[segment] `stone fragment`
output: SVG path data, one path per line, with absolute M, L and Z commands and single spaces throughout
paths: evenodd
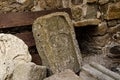
M 112 78 L 106 74 L 104 74 L 100 71 L 93 67 L 87 64 L 88 65 L 84 65 L 82 68 L 82 70 L 87 72 L 87 73 L 92 75 L 93 77 L 98 79 L 99 80 L 114 80 L 116 79 Z
M 116 19 L 120 19 L 120 2 L 116 2 L 118 3 L 112 3 L 108 5 L 108 9 L 106 13 L 105 19 L 109 20 Z
M 31 62 L 31 55 L 29 54 L 28 47 L 22 40 L 10 34 L 0 34 L 0 80 L 21 80 L 19 79 L 13 78 L 16 76 L 18 77 L 22 77 L 20 78 L 24 77 L 25 78 L 26 76 L 26 80 L 27 80 L 28 75 L 29 73 L 30 75 L 31 71 L 26 68 L 30 67 L 31 64 L 31 67 L 33 63 L 28 64 L 30 62 Z M 28 70 L 28 72 L 24 71 L 23 67 L 22 69 L 21 67 L 20 72 L 21 70 L 23 74 L 19 73 L 21 74 L 17 74 L 13 72 L 16 70 L 19 70 L 17 67 L 19 66 L 20 68 L 19 64 L 22 64 L 20 65 L 24 67 L 25 67 L 26 70 Z M 34 70 L 39 69 L 38 70 L 37 72 L 41 73 L 43 73 L 39 70 L 42 68 L 40 68 L 36 65 L 34 63 L 33 67 L 29 68 L 29 69 L 33 70 L 32 72 L 34 73 L 37 71 Z M 35 75 L 31 77 L 33 77 L 33 80 L 39 80 L 39 76 L 38 78 L 35 78 L 39 75 L 38 74 L 33 74 Z M 23 64 L 27 64 L 27 65 L 22 65 Z M 15 74 L 15 76 L 14 75 L 12 74 Z
M 81 20 L 82 13 L 82 9 L 81 6 L 73 6 L 71 10 L 72 10 L 72 16 L 73 20 L 77 21 Z
M 112 21 L 108 21 L 107 23 L 109 27 L 113 27 L 117 25 L 117 21 L 115 20 L 110 20 Z
M 70 69 L 76 72 L 78 72 L 80 68 L 81 58 L 81 57 L 77 42 L 75 38 L 75 35 L 72 23 L 70 19 L 68 14 L 64 12 L 56 12 L 58 13 L 54 13 L 46 15 L 37 19 L 34 23 L 32 28 L 34 36 L 36 43 L 37 48 L 40 56 L 42 60 L 43 65 L 47 66 L 52 72 L 53 73 L 61 72 L 62 71 L 66 69 Z
M 99 24 L 97 28 L 96 26 L 94 33 L 92 34 L 95 35 L 101 36 L 106 34 L 108 29 L 107 24 L 106 22 L 103 22 Z
M 97 5 L 89 4 L 85 4 L 87 5 L 83 5 L 82 8 L 83 13 L 82 18 L 85 19 L 96 19 L 97 17 Z
M 34 3 L 34 8 L 33 6 L 32 11 L 36 11 L 47 10 L 56 9 L 63 8 L 63 3 L 64 5 L 64 7 L 69 7 L 69 5 L 70 1 L 68 0 L 62 1 L 64 0 L 35 0 Z M 67 3 L 64 3 L 65 2 Z M 68 2 L 69 2 L 69 3 L 68 4 Z
M 85 19 L 87 20 L 76 21 L 78 22 L 73 22 L 74 26 L 79 27 L 91 25 L 98 25 L 101 21 L 98 19 Z
M 17 65 L 14 71 L 12 80 L 43 80 L 46 76 L 46 67 L 42 66 L 39 66 L 33 63 L 29 62 L 30 63 L 24 63 Z
M 79 75 L 83 80 L 98 80 L 90 74 L 84 71 L 81 71 Z
M 120 24 L 117 25 L 113 27 L 111 27 L 108 29 L 108 33 L 113 34 L 114 34 L 120 31 Z
M 100 71 L 104 74 L 108 75 L 109 76 L 115 80 L 120 80 L 120 75 L 114 72 L 113 72 L 99 64 L 94 62 L 93 61 L 90 65 L 96 69 Z
M 62 0 L 62 4 L 63 8 L 71 8 L 72 6 L 72 0 Z
M 108 0 L 99 0 L 99 4 L 102 5 L 110 1 Z
M 68 69 L 68 70 L 63 71 L 63 72 L 52 75 L 52 76 L 45 79 L 43 80 L 82 80 L 82 79 L 78 77 L 80 76 L 78 76 L 72 71 Z
M 83 66 L 79 76 L 84 80 L 120 80 L 120 75 L 110 70 L 99 64 L 94 62 L 90 62 L 90 63 Z

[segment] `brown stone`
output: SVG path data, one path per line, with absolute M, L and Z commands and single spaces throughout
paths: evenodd
M 43 80 L 83 80 L 72 71 L 70 70 L 67 70 L 63 71 L 63 72 L 52 75 L 52 76 L 45 79 Z
M 110 0 L 99 0 L 99 4 L 103 5 L 104 4 L 108 2 Z
M 76 21 L 78 22 L 73 22 L 74 26 L 79 27 L 91 25 L 98 25 L 101 21 L 98 19 L 85 19 L 87 20 Z
M 120 2 L 116 3 L 112 3 L 108 5 L 108 9 L 106 14 L 105 19 L 109 20 L 116 19 L 120 19 Z
M 94 31 L 93 35 L 101 35 L 99 36 L 104 35 L 106 34 L 108 29 L 107 24 L 106 22 L 103 22 L 99 24 L 98 27 L 95 28 L 95 33 Z
M 97 17 L 97 5 L 91 4 L 87 4 L 82 6 L 83 12 L 82 18 L 85 19 L 96 19 Z
M 73 20 L 77 21 L 81 20 L 82 13 L 82 9 L 81 6 L 73 6 L 72 9 L 72 14 Z
M 52 72 L 52 73 L 56 73 L 62 71 L 66 69 L 70 69 L 76 72 L 78 72 L 80 68 L 81 59 L 80 52 L 78 47 L 77 42 L 75 38 L 75 35 L 72 23 L 70 19 L 68 14 L 64 12 L 56 12 L 58 13 L 53 13 L 39 18 L 34 22 L 33 27 L 33 32 L 36 43 L 37 48 L 40 56 L 42 60 L 43 65 L 47 66 Z

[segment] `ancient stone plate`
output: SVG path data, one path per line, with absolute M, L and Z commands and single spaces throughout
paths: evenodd
M 76 38 L 75 37 L 75 33 L 73 28 L 72 21 L 70 19 L 68 14 L 64 12 L 57 12 L 55 13 L 51 13 L 53 14 L 46 15 L 37 19 L 34 23 L 32 28 L 37 48 L 37 49 L 42 60 L 42 64 L 46 66 L 50 69 L 52 73 L 55 73 L 60 72 L 66 69 L 70 69 L 76 71 L 74 72 L 78 72 L 80 68 L 81 60 L 80 50 L 79 50 Z

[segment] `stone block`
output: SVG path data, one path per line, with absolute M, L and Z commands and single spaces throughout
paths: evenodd
M 80 70 L 81 58 L 80 50 L 79 50 L 76 38 L 75 37 L 75 33 L 73 28 L 72 21 L 70 19 L 68 14 L 64 12 L 56 12 L 58 13 L 54 13 L 46 15 L 37 19 L 34 23 L 32 29 L 36 44 L 37 48 L 37 49 L 42 60 L 43 65 L 48 67 L 52 72 L 53 73 L 61 72 L 62 71 L 66 69 L 70 69 L 76 72 L 78 72 Z
M 70 70 L 67 70 L 63 71 L 63 72 L 52 75 L 52 76 L 45 79 L 43 80 L 83 80 L 72 71 Z
M 84 20 L 73 22 L 74 26 L 79 27 L 87 26 L 92 25 L 98 25 L 101 21 L 98 19 L 88 19 Z
M 116 2 L 118 3 L 109 3 L 107 11 L 105 17 L 105 19 L 109 20 L 116 19 L 120 19 L 120 2 Z
M 42 79 L 46 78 L 46 73 L 47 75 L 46 71 L 47 73 L 46 69 L 47 70 L 45 66 L 40 66 L 35 64 L 31 62 L 27 63 L 22 63 L 16 66 L 13 74 L 12 80 L 44 80 Z

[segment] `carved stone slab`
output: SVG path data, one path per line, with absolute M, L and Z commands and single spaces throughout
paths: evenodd
M 64 70 L 65 69 L 70 69 L 76 71 L 74 72 L 78 72 L 80 68 L 81 60 L 80 49 L 79 51 L 78 45 L 76 40 L 74 31 L 73 27 L 72 22 L 70 19 L 68 14 L 64 12 L 57 12 L 55 13 L 50 14 L 39 18 L 34 22 L 33 27 L 33 33 L 36 43 L 37 48 L 40 56 L 42 60 L 43 65 L 47 66 L 52 72 L 53 73 L 59 72 Z

